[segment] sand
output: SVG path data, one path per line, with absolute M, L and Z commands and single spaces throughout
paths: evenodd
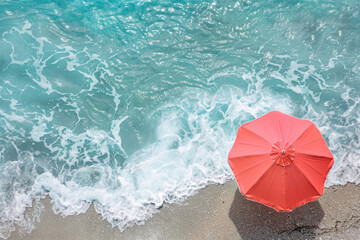
M 118 228 L 114 228 L 106 221 L 102 221 L 100 216 L 92 207 L 84 214 L 64 218 L 60 215 L 54 214 L 51 209 L 51 204 L 49 198 L 42 200 L 46 210 L 42 213 L 40 223 L 35 223 L 35 229 L 29 234 L 23 235 L 17 230 L 12 233 L 9 239 L 35 239 L 39 240 L 58 239 L 129 239 L 133 240 L 156 239 L 256 239 L 360 239 L 360 186 L 352 184 L 327 188 L 318 201 L 312 202 L 298 208 L 289 213 L 280 213 L 258 203 L 248 200 L 241 195 L 234 181 L 230 181 L 223 185 L 214 185 L 206 187 L 180 204 L 164 205 L 164 207 L 143 225 L 127 228 L 124 232 L 120 232 Z

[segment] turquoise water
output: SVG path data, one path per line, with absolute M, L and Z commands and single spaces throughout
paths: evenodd
M 233 177 L 227 163 L 227 156 L 239 125 L 273 110 L 277 110 L 313 121 L 319 128 L 335 157 L 335 163 L 326 182 L 327 186 L 351 182 L 360 183 L 360 74 L 360 12 L 358 1 L 165 1 L 46 1 L 3 1 L 0 6 L 0 237 L 7 237 L 17 223 L 24 231 L 29 233 L 42 208 L 41 203 L 35 203 L 34 213 L 24 215 L 25 207 L 31 206 L 33 200 L 49 195 L 54 203 L 54 211 L 65 216 L 85 212 L 92 201 L 105 219 L 122 230 L 137 223 L 143 223 L 164 203 L 178 202 L 210 183 L 223 183 Z

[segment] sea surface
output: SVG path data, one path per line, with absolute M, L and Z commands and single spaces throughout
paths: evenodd
M 102 217 L 121 230 L 136 224 L 142 224 L 165 203 L 179 202 L 209 184 L 223 183 L 234 177 L 227 163 L 227 156 L 240 125 L 272 110 L 276 110 L 313 121 L 320 130 L 335 158 L 335 163 L 326 182 L 326 187 L 351 182 L 360 184 L 360 4 L 358 0 L 337 1 L 303 0 L 219 1 L 177 0 L 170 1 L 104 0 L 93 1 L 67 0 L 0 0 L 0 238 L 7 238 L 16 225 L 24 232 L 30 232 L 43 207 L 39 199 L 49 196 L 53 203 L 53 211 L 66 216 L 86 212 L 91 202 Z M 28 206 L 34 206 L 31 211 L 24 212 Z

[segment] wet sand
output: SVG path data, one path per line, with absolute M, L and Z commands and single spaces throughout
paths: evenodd
M 9 239 L 35 239 L 39 240 L 58 239 L 129 239 L 133 240 L 156 239 L 187 239 L 288 239 L 359 239 L 360 233 L 360 186 L 353 184 L 348 184 L 344 186 L 337 186 L 325 189 L 324 195 L 320 197 L 318 201 L 312 202 L 298 208 L 289 213 L 278 212 L 260 204 L 247 200 L 240 194 L 234 181 L 230 181 L 223 185 L 215 185 L 206 187 L 180 204 L 164 205 L 164 207 L 143 225 L 127 228 L 124 232 L 120 232 L 118 228 L 114 228 L 106 221 L 102 221 L 100 215 L 96 213 L 92 205 L 85 214 L 63 218 L 61 215 L 55 215 L 51 209 L 51 204 L 48 198 L 42 201 L 46 210 L 42 213 L 40 223 L 35 223 L 35 228 L 30 234 L 24 235 L 17 231 L 13 231 Z

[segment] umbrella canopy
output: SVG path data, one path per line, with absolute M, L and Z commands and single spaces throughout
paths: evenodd
M 310 201 L 314 201 L 320 197 L 324 190 L 324 185 L 327 175 L 333 164 L 333 156 L 326 144 L 321 134 L 314 124 L 310 121 L 296 118 L 277 111 L 272 111 L 259 118 L 244 124 L 239 128 L 236 139 L 228 157 L 228 161 L 236 179 L 241 193 L 247 198 L 261 203 L 280 211 L 289 211 Z

